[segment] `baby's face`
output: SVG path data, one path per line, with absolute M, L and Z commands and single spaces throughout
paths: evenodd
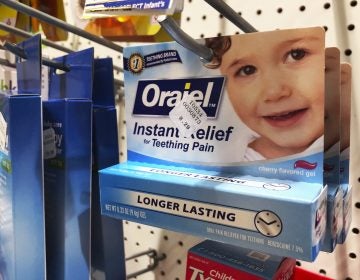
M 280 147 L 295 148 L 306 147 L 323 134 L 324 122 L 324 49 L 323 31 L 319 29 L 299 29 L 264 33 L 260 35 L 256 33 L 232 37 L 231 48 L 226 52 L 220 69 L 222 73 L 227 75 L 227 90 L 234 109 L 243 122 L 262 137 L 266 138 Z

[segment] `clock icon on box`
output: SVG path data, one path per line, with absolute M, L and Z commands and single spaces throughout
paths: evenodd
M 257 213 L 254 219 L 255 226 L 258 231 L 259 232 L 263 235 L 269 237 L 275 237 L 279 235 L 281 233 L 282 229 L 282 224 L 281 220 L 278 215 L 271 211 L 265 210 L 264 210 Z

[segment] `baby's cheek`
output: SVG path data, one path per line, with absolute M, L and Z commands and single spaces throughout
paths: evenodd
M 317 67 L 315 67 L 311 69 L 306 69 L 308 70 L 306 74 L 297 76 L 299 77 L 301 81 L 300 82 L 307 86 L 313 93 L 315 92 L 319 94 L 321 93 L 324 94 L 325 88 L 325 76 L 323 72 Z
M 316 138 L 319 137 L 324 134 L 325 123 L 324 120 L 324 116 L 323 114 L 319 114 L 318 113 L 317 118 L 315 118 L 313 122 L 313 126 L 312 133 Z

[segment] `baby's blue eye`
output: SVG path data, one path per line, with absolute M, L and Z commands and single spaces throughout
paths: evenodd
M 241 67 L 236 73 L 237 76 L 246 76 L 254 74 L 256 71 L 257 70 L 255 66 L 251 65 L 248 65 Z

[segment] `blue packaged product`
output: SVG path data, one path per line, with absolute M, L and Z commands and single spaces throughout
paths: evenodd
M 172 230 L 200 236 L 272 254 L 292 257 L 310 261 L 314 260 L 319 251 L 320 242 L 325 230 L 326 214 L 326 189 L 322 184 L 274 180 L 214 171 L 131 162 L 127 162 L 104 169 L 100 171 L 101 200 L 102 214 L 111 217 L 133 221 Z
M 164 0 L 155 2 L 150 0 L 137 0 L 103 1 L 86 1 L 84 5 L 84 16 L 88 18 L 104 17 L 105 15 L 112 16 L 130 15 L 163 14 L 172 14 L 177 11 L 181 11 L 183 8 L 183 0 Z
M 16 67 L 17 73 L 18 92 L 25 93 L 36 94 L 40 95 L 41 89 L 41 36 L 42 35 L 38 34 L 18 44 L 18 45 L 23 51 L 26 56 L 26 59 L 17 57 Z
M 47 274 L 48 279 L 74 279 L 74 275 L 80 279 L 89 279 L 91 271 L 90 265 L 90 214 L 92 139 L 92 85 L 94 52 L 92 48 L 69 54 L 63 57 L 56 58 L 55 60 L 68 66 L 70 71 L 60 74 L 51 67 L 49 77 L 49 100 L 43 102 L 44 155 L 44 178 L 46 202 Z
M 0 175 L 0 275 L 3 280 L 18 279 L 23 279 L 23 275 L 28 275 L 26 279 L 45 279 L 45 241 L 44 228 L 45 224 L 44 217 L 42 153 L 42 129 L 41 100 L 39 95 L 22 94 L 10 96 L 1 92 L 0 97 L 0 112 L 1 134 L 0 154 L 1 160 Z M 26 145 L 23 143 L 26 138 Z
M 16 58 L 18 92 L 0 93 L 0 216 L 0 278 L 5 280 L 22 279 L 25 274 L 27 279 L 45 279 L 46 264 L 45 255 L 45 232 L 43 174 L 42 151 L 42 115 L 40 92 L 40 61 L 39 61 L 41 42 L 40 36 L 34 36 L 20 43 L 16 47 L 20 48 L 22 52 L 26 54 L 26 59 Z
M 326 231 L 323 242 L 321 246 L 321 251 L 329 252 L 333 252 L 340 237 L 343 230 L 343 190 L 338 185 L 328 184 L 327 201 L 327 214 Z
M 73 279 L 74 275 L 81 275 L 85 279 L 89 276 L 90 254 L 90 200 L 91 160 L 91 118 L 92 104 L 90 100 L 76 99 L 50 100 L 43 103 L 43 120 L 45 140 L 44 153 L 44 173 L 46 209 L 47 265 L 47 276 L 52 279 Z M 52 148 L 49 139 L 55 139 Z
M 119 155 L 117 125 L 117 115 L 115 106 L 114 93 L 113 65 L 111 58 L 95 59 L 94 65 L 93 104 L 93 156 L 92 179 L 92 191 L 91 195 L 92 199 L 91 212 L 91 259 L 93 268 L 104 272 L 106 279 L 126 279 L 125 266 L 125 258 L 123 236 L 123 222 L 101 215 L 99 181 L 98 170 L 111 166 L 119 162 Z

